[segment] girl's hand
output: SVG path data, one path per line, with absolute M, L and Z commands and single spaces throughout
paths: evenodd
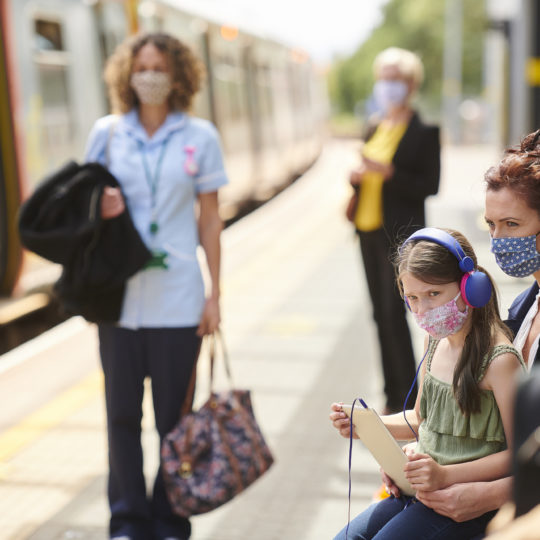
M 331 403 L 331 412 L 329 416 L 333 426 L 335 428 L 339 431 L 340 435 L 347 439 L 350 438 L 350 421 L 346 414 L 342 410 L 341 403 Z M 358 438 L 358 436 L 353 431 L 353 438 Z
M 125 203 L 119 188 L 109 186 L 105 186 L 101 199 L 101 217 L 104 219 L 111 219 L 120 215 L 125 209 Z
M 387 493 L 391 494 L 392 495 L 397 498 L 399 498 L 400 494 L 400 490 L 399 489 L 394 483 L 392 479 L 386 474 L 382 468 L 380 470 L 383 483 L 385 484 Z
M 446 487 L 447 481 L 444 467 L 440 465 L 430 456 L 426 454 L 418 453 L 408 456 L 409 462 L 406 464 L 404 469 L 406 477 L 415 491 L 434 491 Z
M 209 297 L 206 301 L 200 323 L 197 330 L 197 334 L 200 338 L 205 335 L 210 334 L 217 330 L 221 321 L 220 315 L 219 300 L 214 297 Z
M 403 446 L 402 448 L 404 452 L 408 457 L 414 455 L 417 444 L 416 440 Z

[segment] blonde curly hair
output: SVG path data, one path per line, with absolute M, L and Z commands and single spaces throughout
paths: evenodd
M 167 57 L 171 73 L 172 89 L 168 99 L 168 103 L 171 110 L 188 111 L 191 107 L 194 95 L 200 90 L 205 74 L 205 69 L 202 63 L 193 53 L 190 48 L 173 36 L 163 33 L 145 33 L 129 38 L 119 45 L 107 61 L 104 72 L 104 78 L 107 86 L 113 113 L 125 113 L 139 106 L 139 101 L 130 83 L 134 58 L 145 45 L 152 44 Z

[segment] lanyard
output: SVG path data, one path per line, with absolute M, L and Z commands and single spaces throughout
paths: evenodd
M 152 176 L 146 156 L 143 143 L 137 140 L 139 152 L 143 163 L 146 181 L 150 189 L 151 195 L 151 215 L 150 232 L 152 235 L 156 234 L 159 228 L 157 221 L 156 209 L 157 193 L 161 172 L 162 164 L 168 142 L 168 137 L 162 145 L 154 173 Z

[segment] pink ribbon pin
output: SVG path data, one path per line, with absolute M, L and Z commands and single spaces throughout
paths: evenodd
M 196 162 L 194 158 L 194 154 L 196 149 L 195 146 L 188 145 L 183 148 L 186 154 L 186 159 L 184 165 L 184 169 L 189 175 L 194 176 L 198 171 L 198 167 Z

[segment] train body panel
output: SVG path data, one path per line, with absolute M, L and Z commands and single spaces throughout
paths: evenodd
M 0 123 L 3 139 L 1 148 L 2 180 L 2 206 L 6 204 L 6 193 L 11 193 L 11 209 L 3 211 L 4 219 L 0 226 L 0 281 L 3 294 L 9 293 L 15 281 L 20 253 L 14 224 L 17 205 L 32 192 L 38 182 L 69 159 L 83 160 L 86 139 L 95 120 L 108 112 L 108 100 L 102 74 L 105 60 L 137 24 L 139 31 L 163 31 L 173 34 L 188 44 L 206 65 L 208 76 L 205 84 L 195 101 L 193 114 L 212 120 L 220 133 L 230 184 L 220 191 L 222 217 L 226 220 L 234 219 L 255 201 L 260 202 L 272 196 L 312 163 L 318 154 L 321 143 L 321 111 L 328 110 L 324 98 L 315 103 L 310 93 L 315 74 L 308 57 L 280 44 L 180 9 L 173 0 L 148 2 L 101 0 L 91 3 L 78 0 L 3 0 L 2 49 L 6 63 L 0 64 L 4 85 L 0 84 L 3 119 Z M 35 279 L 23 279 L 41 263 L 28 255 L 20 288 L 27 289 L 28 283 L 37 284 Z M 19 166 L 8 175 L 10 160 Z

